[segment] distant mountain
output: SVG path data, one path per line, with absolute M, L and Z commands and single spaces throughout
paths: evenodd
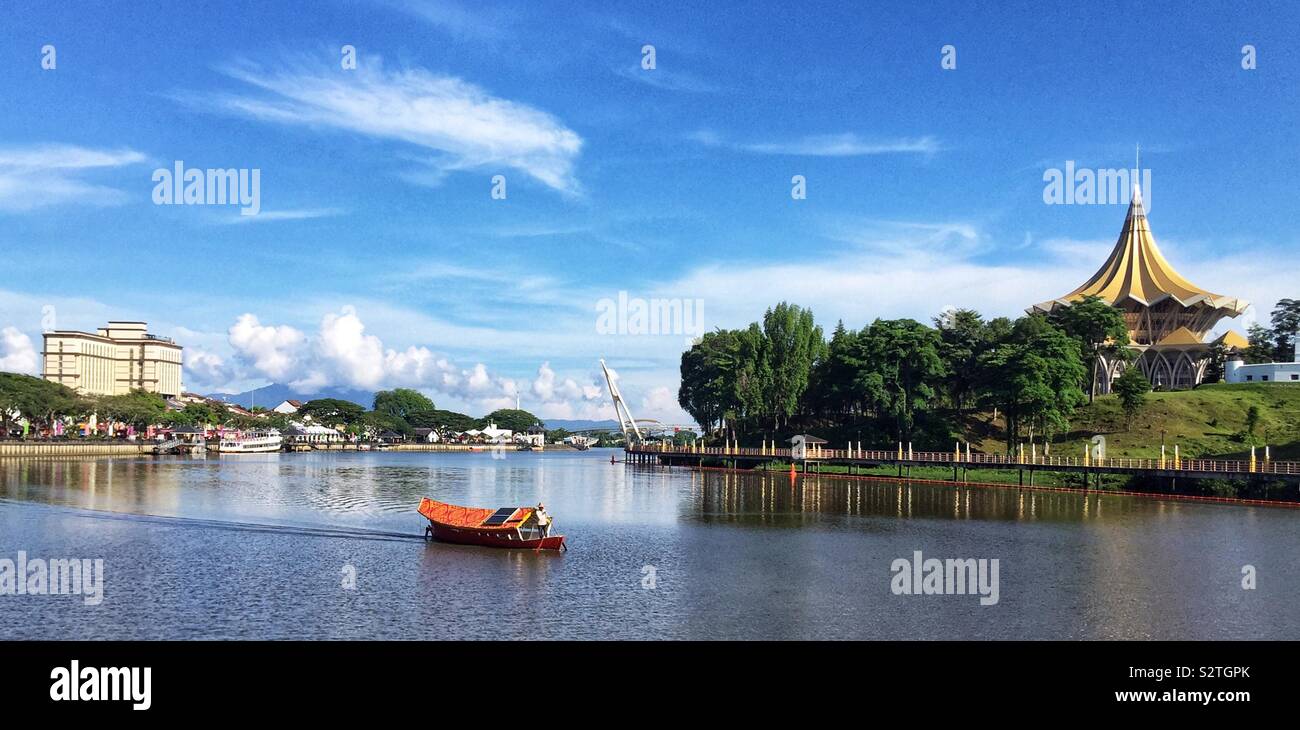
M 620 428 L 618 422 L 612 419 L 602 420 L 562 419 L 547 419 L 545 423 L 545 428 L 551 430 L 562 428 L 569 431 L 578 431 L 594 429 L 605 429 L 616 431 Z
M 205 396 L 237 405 L 247 409 L 257 406 L 271 409 L 285 400 L 297 400 L 305 402 L 316 399 L 331 398 L 353 402 L 368 409 L 373 405 L 374 396 L 373 392 L 342 388 L 324 388 L 320 392 L 309 394 L 295 392 L 287 385 L 275 383 L 242 393 L 210 393 Z

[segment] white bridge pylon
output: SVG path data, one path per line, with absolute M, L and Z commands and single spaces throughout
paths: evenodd
M 642 443 L 643 439 L 641 432 L 625 403 L 603 359 L 600 362 L 615 409 L 620 428 L 626 441 L 629 445 Z

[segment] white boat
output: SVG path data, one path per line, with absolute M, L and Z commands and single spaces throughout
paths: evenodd
M 281 451 L 282 445 L 282 438 L 277 430 L 257 431 L 231 435 L 223 435 L 217 442 L 207 444 L 208 450 L 223 454 L 256 453 L 268 453 Z

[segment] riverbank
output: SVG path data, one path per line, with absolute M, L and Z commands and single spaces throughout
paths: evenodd
M 86 440 L 84 441 L 0 441 L 0 458 L 14 458 L 56 456 L 92 456 L 115 455 L 122 456 L 146 454 L 152 454 L 155 444 L 151 442 L 103 441 Z
M 969 469 L 963 479 L 954 481 L 948 468 L 914 467 L 908 470 L 906 476 L 899 478 L 894 467 L 855 468 L 851 473 L 845 466 L 819 465 L 818 471 L 803 476 L 824 476 L 842 479 L 962 487 L 973 487 L 1038 492 L 1071 493 L 1085 495 L 1107 495 L 1231 505 L 1278 507 L 1300 509 L 1300 502 L 1295 501 L 1161 491 L 1147 491 L 1129 488 L 1130 479 L 1102 474 L 1102 486 L 1094 488 L 1079 488 L 1077 479 L 1069 480 L 1068 475 L 1044 472 L 1036 474 L 1038 479 L 1022 484 L 1006 470 Z M 791 465 L 786 464 L 782 467 L 767 465 L 753 469 L 735 469 L 720 466 L 686 467 L 706 471 L 786 473 Z
M 0 458 L 62 457 L 75 456 L 124 456 L 153 455 L 158 444 L 153 441 L 111 441 L 79 440 L 57 441 L 28 440 L 24 441 L 0 441 Z M 495 447 L 483 444 L 446 444 L 404 443 L 388 445 L 379 448 L 371 444 L 369 449 L 359 449 L 357 444 L 315 444 L 307 448 L 295 448 L 288 444 L 284 453 L 308 453 L 312 451 L 361 451 L 366 450 L 389 451 L 444 452 L 458 452 L 469 453 L 493 451 Z M 574 447 L 566 444 L 548 444 L 540 452 L 557 452 L 580 451 Z M 504 451 L 531 451 L 530 447 L 510 445 Z

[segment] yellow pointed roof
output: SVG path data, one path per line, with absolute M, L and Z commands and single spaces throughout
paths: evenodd
M 1244 349 L 1248 348 L 1250 344 L 1247 338 L 1234 330 L 1229 330 L 1214 341 L 1229 348 Z
M 1201 338 L 1185 326 L 1180 326 L 1157 343 L 1157 346 L 1182 346 L 1203 344 Z
M 1037 304 L 1032 309 L 1050 311 L 1057 306 L 1067 306 L 1088 296 L 1097 296 L 1111 304 L 1119 304 L 1128 298 L 1148 307 L 1172 297 L 1186 308 L 1203 302 L 1214 309 L 1224 309 L 1227 316 L 1236 316 L 1244 312 L 1248 305 L 1246 301 L 1213 293 L 1196 286 L 1181 276 L 1163 256 L 1156 244 L 1149 227 L 1138 186 L 1134 185 L 1133 195 L 1120 236 L 1108 259 L 1092 278 L 1075 290 L 1061 298 Z

